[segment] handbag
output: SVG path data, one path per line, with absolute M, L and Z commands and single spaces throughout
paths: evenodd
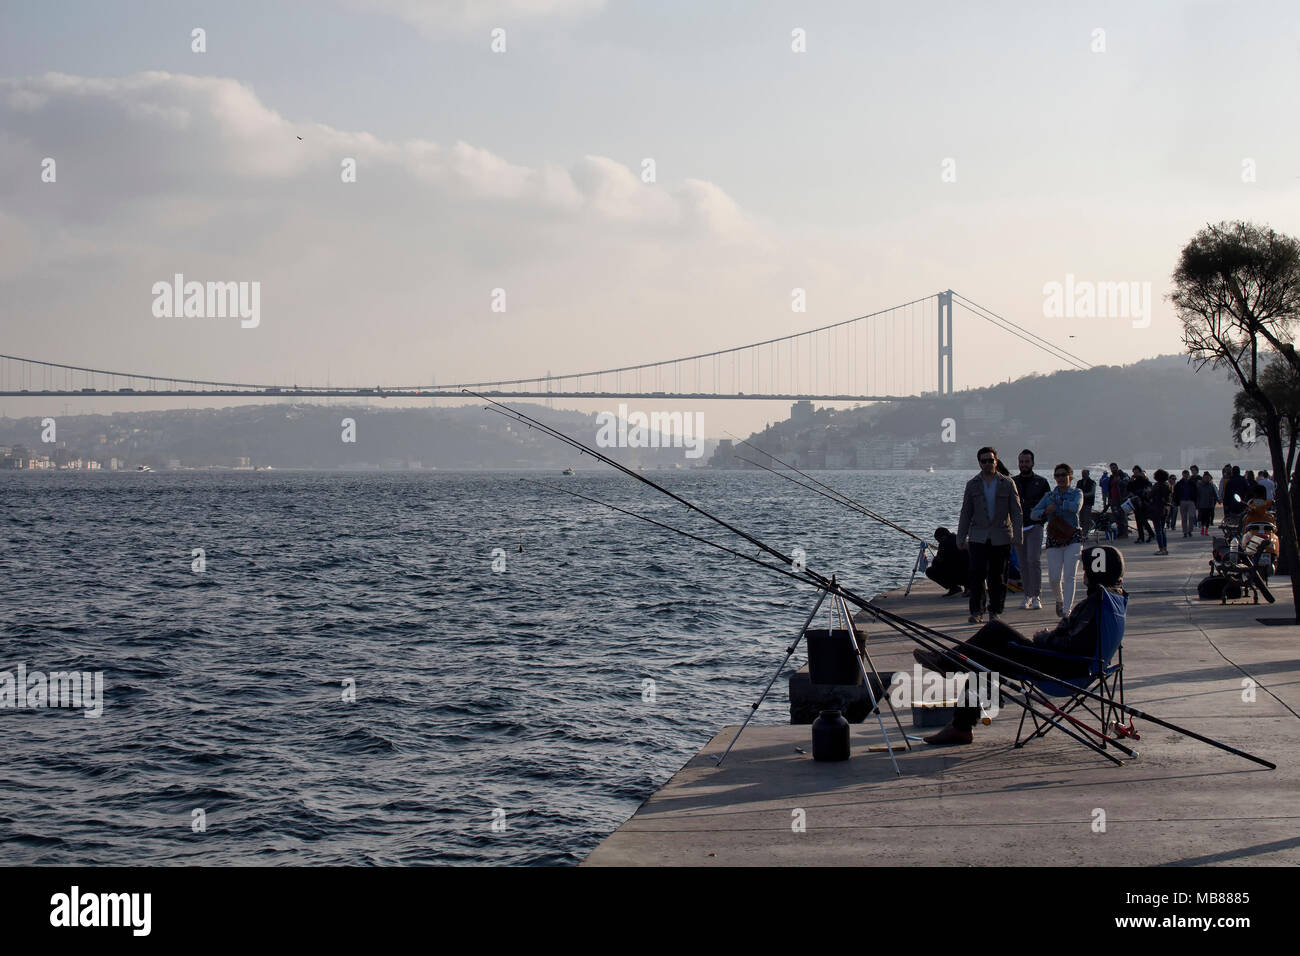
M 1052 538 L 1059 541 L 1069 541 L 1073 536 L 1077 529 L 1067 521 L 1057 514 L 1053 514 L 1047 524 L 1047 534 Z

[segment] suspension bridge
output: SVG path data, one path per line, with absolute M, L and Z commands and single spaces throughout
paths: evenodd
M 951 394 L 954 389 L 953 313 L 955 308 L 1039 349 L 1065 365 L 1082 369 L 1092 365 L 1023 327 L 953 291 L 946 291 L 822 327 L 735 347 L 666 360 L 584 372 L 438 385 L 325 386 L 223 382 L 167 375 L 107 370 L 0 354 L 0 397 L 230 397 L 299 398 L 332 397 L 431 398 L 456 396 L 465 388 L 493 398 L 576 399 L 742 400 L 846 402 L 904 401 Z

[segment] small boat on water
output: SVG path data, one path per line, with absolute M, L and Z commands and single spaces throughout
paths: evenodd
M 146 465 L 140 465 L 136 468 L 138 472 L 152 472 L 153 470 L 150 466 Z
M 935 471 L 934 467 L 930 466 L 928 469 L 928 473 L 934 473 Z
M 572 467 L 568 467 L 563 470 L 562 474 L 566 476 L 573 476 L 577 473 L 575 471 Z

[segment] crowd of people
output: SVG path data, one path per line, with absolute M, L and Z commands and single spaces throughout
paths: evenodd
M 1008 585 L 1019 581 L 1024 610 L 1041 610 L 1044 562 L 1056 616 L 1063 619 L 1073 607 L 1081 546 L 1095 530 L 1098 538 L 1156 544 L 1155 555 L 1168 555 L 1168 534 L 1180 529 L 1183 538 L 1211 533 L 1216 508 L 1222 503 L 1225 519 L 1237 516 L 1261 498 L 1272 501 L 1276 487 L 1266 471 L 1242 473 L 1239 466 L 1224 465 L 1220 481 L 1194 464 L 1177 475 L 1160 467 L 1149 475 L 1137 464 L 1127 473 L 1112 461 L 1098 479 L 1085 467 L 1076 481 L 1073 466 L 1062 462 L 1052 469 L 1052 482 L 1036 472 L 1034 451 L 1024 448 L 1017 457 L 1018 472 L 1012 476 L 992 447 L 984 447 L 977 454 L 980 471 L 965 487 L 957 532 L 942 527 L 934 531 L 939 550 L 925 573 L 955 596 L 961 594 L 969 597 L 969 624 L 998 620 L 1004 612 Z
M 1034 451 L 1024 448 L 1017 457 L 1018 472 L 1012 477 L 994 448 L 985 446 L 976 453 L 980 471 L 964 488 L 956 533 L 942 527 L 934 532 L 939 549 L 925 572 L 952 596 L 965 595 L 969 603 L 969 623 L 984 625 L 961 648 L 977 661 L 981 650 L 992 651 L 1005 661 L 1016 659 L 1018 647 L 1030 645 L 1083 655 L 1094 645 L 1102 590 L 1122 594 L 1124 562 L 1118 548 L 1108 545 L 1082 550 L 1089 535 L 1116 541 L 1154 542 L 1157 555 L 1169 555 L 1167 534 L 1180 527 L 1183 538 L 1210 534 L 1218 504 L 1228 520 L 1254 509 L 1263 512 L 1273 503 L 1276 487 L 1266 471 L 1242 473 L 1239 466 L 1224 465 L 1220 481 L 1194 464 L 1177 475 L 1160 468 L 1149 474 L 1136 464 L 1127 474 L 1114 463 L 1096 480 L 1085 467 L 1077 481 L 1068 462 L 1054 466 L 1051 481 L 1036 472 Z M 1018 576 L 1024 610 L 1042 609 L 1042 566 L 1045 561 L 1058 624 L 1025 637 L 1002 622 L 1009 585 Z M 941 745 L 971 743 L 974 711 L 964 708 L 945 729 L 925 740 Z M 934 670 L 946 670 L 945 660 L 932 652 L 917 650 L 915 659 Z M 1083 555 L 1085 597 L 1076 605 L 1076 579 Z

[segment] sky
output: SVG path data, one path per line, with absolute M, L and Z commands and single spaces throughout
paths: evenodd
M 689 355 L 798 332 L 953 289 L 1095 364 L 1122 364 L 1180 350 L 1179 326 L 1165 298 L 1179 250 L 1206 223 L 1245 218 L 1300 235 L 1300 128 L 1294 121 L 1300 18 L 1295 3 L 618 2 L 611 0 L 374 0 L 83 3 L 7 0 L 0 9 L 0 352 L 75 365 L 214 380 L 363 386 L 487 380 L 584 371 Z M 1066 366 L 957 309 L 955 383 L 961 389 Z M 154 285 L 179 272 L 189 280 L 259 282 L 260 321 L 155 315 Z M 1069 282 L 1150 284 L 1149 316 L 1053 314 L 1045 288 Z M 704 403 L 710 438 L 786 417 L 787 403 Z M 59 411 L 115 411 L 179 403 L 66 399 Z M 2 399 L 0 414 L 43 415 L 40 400 Z M 876 361 L 934 366 L 894 345 Z M 806 310 L 792 311 L 792 289 L 804 289 Z M 493 289 L 505 289 L 505 311 L 493 311 Z M 592 412 L 612 403 L 561 403 Z

